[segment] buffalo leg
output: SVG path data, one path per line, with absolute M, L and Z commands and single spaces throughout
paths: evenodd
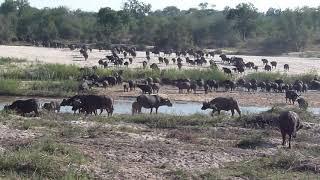
M 282 146 L 285 146 L 286 137 L 286 133 L 283 131 L 281 131 L 282 137 Z
M 158 108 L 156 108 L 156 114 L 158 114 Z
M 151 108 L 150 113 L 151 114 L 152 114 L 153 108 Z
M 291 141 L 292 135 L 289 135 L 289 150 L 291 147 Z
M 234 113 L 234 109 L 231 110 L 232 116 L 233 118 L 235 111 Z

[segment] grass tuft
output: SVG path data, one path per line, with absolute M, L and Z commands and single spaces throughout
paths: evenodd
M 32 178 L 36 177 L 40 179 L 62 179 L 68 175 L 72 174 L 74 175 L 73 179 L 77 179 L 82 177 L 86 177 L 87 175 L 78 171 L 80 165 L 86 162 L 85 156 L 80 153 L 73 148 L 69 146 L 63 144 L 57 143 L 51 140 L 44 140 L 33 145 L 26 147 L 18 149 L 15 151 L 6 152 L 0 155 L 0 172 L 4 175 L 9 177 L 13 174 L 17 174 L 19 177 Z

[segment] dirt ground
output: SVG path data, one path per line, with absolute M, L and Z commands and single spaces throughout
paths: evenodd
M 35 61 L 47 63 L 75 64 L 81 66 L 90 66 L 98 65 L 98 60 L 103 58 L 107 55 L 110 55 L 110 51 L 103 51 L 95 50 L 91 53 L 89 53 L 89 57 L 87 61 L 84 61 L 84 59 L 77 49 L 73 51 L 66 49 L 58 49 L 38 47 L 24 46 L 6 46 L 0 45 L 0 57 L 8 57 L 23 58 L 29 61 Z M 258 71 L 262 71 L 263 66 L 261 60 L 264 58 L 270 61 L 278 61 L 278 68 L 273 70 L 274 71 L 284 72 L 283 67 L 284 64 L 290 64 L 290 70 L 287 74 L 297 74 L 306 73 L 312 71 L 320 71 L 320 58 L 309 58 L 287 57 L 278 57 L 256 56 L 250 56 L 236 55 L 244 58 L 245 62 L 251 61 L 258 65 L 260 70 Z M 138 52 L 133 64 L 129 66 L 131 68 L 142 67 L 142 62 L 146 60 L 145 52 Z M 170 65 L 166 66 L 163 64 L 159 64 L 159 68 L 177 68 L 177 66 L 170 61 Z M 220 59 L 217 55 L 213 58 L 217 63 L 219 67 L 228 66 L 224 64 L 220 64 Z M 184 68 L 208 68 L 209 63 L 201 67 L 184 65 L 183 69 Z M 152 55 L 150 63 L 158 63 L 157 57 Z M 174 54 L 167 58 L 171 59 L 176 56 Z M 208 60 L 212 59 L 211 57 Z
M 262 92 L 248 92 L 242 89 L 237 90 L 232 92 L 227 92 L 220 90 L 217 92 L 210 92 L 206 95 L 203 90 L 199 90 L 196 94 L 192 93 L 187 94 L 186 92 L 182 94 L 178 94 L 178 88 L 171 86 L 162 86 L 158 94 L 164 94 L 170 99 L 174 101 L 189 101 L 198 102 L 209 101 L 217 97 L 231 97 L 235 98 L 238 102 L 240 106 L 253 106 L 268 107 L 272 107 L 273 105 L 282 104 L 286 103 L 285 98 L 285 93 L 276 93 L 270 92 L 272 93 Z M 97 89 L 98 93 L 102 95 L 107 95 L 111 96 L 115 99 L 124 98 L 134 98 L 141 94 L 141 90 L 137 88 L 136 90 L 129 92 L 123 92 L 122 86 L 116 86 L 116 87 L 105 89 L 107 90 L 101 89 Z M 306 93 L 304 93 L 300 96 L 304 98 L 308 101 L 310 107 L 314 107 L 316 108 L 320 107 L 320 91 L 309 91 Z
M 0 123 L 0 152 L 9 149 L 13 146 L 21 146 L 22 143 L 35 141 L 45 135 L 48 135 L 53 132 L 58 132 L 62 129 L 68 126 L 79 127 L 85 131 L 89 129 L 93 129 L 95 134 L 90 136 L 84 134 L 80 134 L 68 137 L 60 137 L 54 140 L 61 143 L 71 145 L 84 154 L 89 158 L 89 162 L 82 166 L 81 168 L 90 173 L 97 179 L 176 179 L 180 176 L 176 171 L 188 172 L 193 175 L 210 171 L 214 169 L 224 168 L 230 162 L 236 163 L 242 161 L 249 161 L 258 158 L 273 156 L 278 152 L 284 149 L 281 145 L 281 141 L 280 134 L 277 129 L 259 129 L 245 128 L 233 125 L 227 122 L 218 124 L 213 127 L 178 127 L 174 129 L 161 129 L 151 128 L 143 124 L 104 121 L 103 123 L 97 122 L 92 119 L 74 117 L 72 121 L 62 120 L 57 114 L 52 117 L 43 117 L 35 121 L 47 121 L 59 123 L 58 128 L 42 126 L 32 126 L 27 130 L 18 130 L 19 126 L 14 124 L 20 121 L 30 121 L 30 119 L 15 118 L 6 121 L 9 125 L 1 125 L 5 122 Z M 319 124 L 304 124 L 312 128 L 299 131 L 297 140 L 293 143 L 294 151 L 301 152 L 306 151 L 309 147 L 319 147 Z M 249 135 L 260 133 L 268 130 L 268 136 L 263 145 L 253 149 L 239 148 L 236 145 L 240 139 Z M 319 164 L 319 159 L 312 156 L 307 156 L 308 160 Z M 226 179 L 233 179 L 238 177 L 230 177 Z

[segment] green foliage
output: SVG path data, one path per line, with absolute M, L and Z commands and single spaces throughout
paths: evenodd
M 240 4 L 234 9 L 230 9 L 226 12 L 227 14 L 227 19 L 234 20 L 235 20 L 234 27 L 236 29 L 239 31 L 243 40 L 246 40 L 247 36 L 254 30 L 255 30 L 257 24 L 256 21 L 258 15 L 257 10 L 254 6 L 253 4 L 249 3 L 250 4 L 243 3 L 241 4 Z
M 94 42 L 118 44 L 155 45 L 163 49 L 175 48 L 178 49 L 184 49 L 194 47 L 248 47 L 250 41 L 254 42 L 254 49 L 260 49 L 260 53 L 279 53 L 287 51 L 301 51 L 310 45 L 316 44 L 319 36 L 320 18 L 319 8 L 310 8 L 306 7 L 294 9 L 290 9 L 282 10 L 271 8 L 265 13 L 258 12 L 254 5 L 249 3 L 242 3 L 232 9 L 226 7 L 224 11 L 217 11 L 204 2 L 199 4 L 199 8 L 191 8 L 187 10 L 181 10 L 176 7 L 172 6 L 167 7 L 162 10 L 151 11 L 151 5 L 138 0 L 128 0 L 124 2 L 122 10 L 117 11 L 107 7 L 103 7 L 97 13 L 93 12 L 84 12 L 80 10 L 72 11 L 64 7 L 39 9 L 31 7 L 27 0 L 5 0 L 0 6 L 0 43 L 21 40 L 25 40 L 31 43 L 31 40 L 42 41 L 59 41 L 70 40 L 78 42 L 86 42 L 90 43 Z
M 285 80 L 283 81 L 286 83 L 293 83 L 297 80 L 300 80 L 304 82 L 308 82 L 312 81 L 317 73 L 318 72 L 310 72 L 305 74 L 293 75 L 289 75 L 284 73 L 276 72 L 254 72 L 256 73 L 251 73 L 245 76 L 244 79 L 247 80 L 256 79 L 258 82 L 263 81 L 268 81 L 266 80 L 273 81 L 279 79 Z
M 24 59 L 20 59 L 5 57 L 0 57 L 0 65 L 5 65 L 13 63 L 19 63 L 26 62 L 26 60 Z
M 0 95 L 16 95 L 20 93 L 21 93 L 21 88 L 20 90 L 21 83 L 20 81 L 7 79 L 0 79 Z
M 56 82 L 48 81 L 35 81 L 30 84 L 28 90 L 28 95 L 36 95 L 55 96 L 67 96 L 75 94 L 78 90 L 78 82 L 74 81 L 60 81 Z
M 38 177 L 40 179 L 60 179 L 64 178 L 68 176 L 73 179 L 86 178 L 87 176 L 85 173 L 77 171 L 77 168 L 86 161 L 86 158 L 76 150 L 69 146 L 57 143 L 51 140 L 44 140 L 36 144 L 18 149 L 19 150 L 5 152 L 2 154 L 0 154 L 0 171 L 2 175 L 10 177 L 10 175 L 15 174 L 19 176 L 19 177 L 30 178 Z

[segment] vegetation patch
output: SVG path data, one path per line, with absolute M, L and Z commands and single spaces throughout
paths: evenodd
M 188 116 L 166 115 L 162 114 L 154 115 L 145 115 L 141 114 L 143 115 L 137 115 L 133 116 L 125 115 L 113 116 L 107 119 L 99 119 L 99 122 L 123 122 L 140 124 L 144 124 L 151 128 L 172 129 L 174 129 L 178 127 L 197 126 L 205 127 L 208 126 L 215 126 L 219 123 L 223 122 L 225 120 L 225 116 L 210 117 L 206 115 L 200 114 L 196 114 Z
M 69 146 L 49 140 L 43 140 L 39 142 L 26 147 L 24 147 L 14 151 L 6 152 L 0 155 L 0 172 L 7 177 L 11 177 L 14 175 L 24 178 L 54 179 L 62 179 L 67 177 L 71 177 L 74 179 L 84 178 L 88 177 L 87 173 L 81 171 L 79 167 L 87 161 L 85 156 L 73 148 Z
M 0 65 L 7 65 L 13 63 L 21 63 L 26 62 L 26 59 L 11 58 L 9 57 L 0 57 Z
M 248 74 L 243 78 L 246 80 L 256 79 L 258 82 L 263 81 L 274 81 L 278 79 L 282 79 L 285 83 L 293 83 L 297 80 L 300 80 L 307 83 L 313 80 L 317 73 L 315 70 L 314 72 L 304 73 L 306 74 L 293 75 L 289 75 L 285 73 L 275 72 L 256 72 Z
M 254 149 L 260 146 L 261 146 L 266 143 L 266 142 L 261 134 L 252 134 L 254 135 L 247 136 L 239 141 L 237 144 L 237 147 L 244 149 Z
M 0 95 L 17 95 L 22 93 L 21 88 L 20 90 L 21 85 L 21 81 L 10 79 L 1 79 L 0 77 Z

